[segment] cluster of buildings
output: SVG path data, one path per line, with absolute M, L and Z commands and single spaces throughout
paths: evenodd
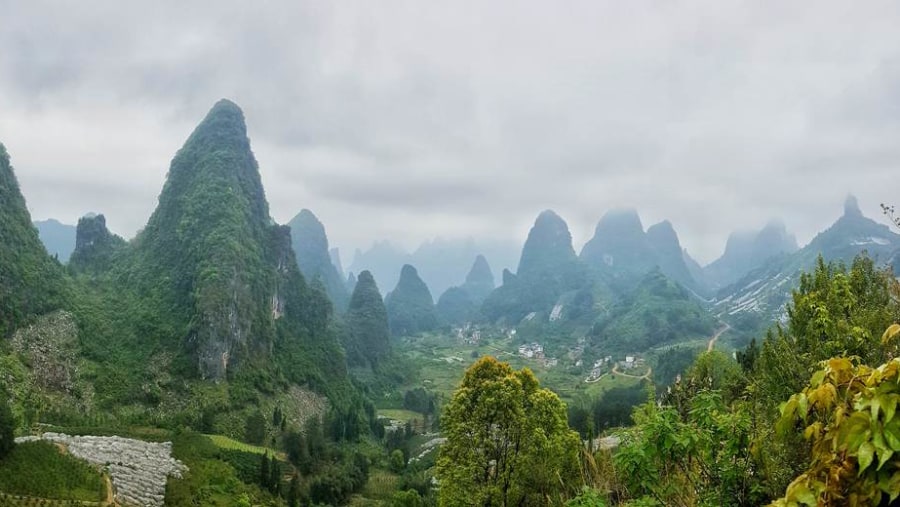
M 518 354 L 523 357 L 530 359 L 544 359 L 544 349 L 542 345 L 538 343 L 532 343 L 530 344 L 524 344 L 519 346 L 518 350 Z
M 482 338 L 482 331 L 479 327 L 467 322 L 464 327 L 455 328 L 457 339 L 468 345 L 478 345 Z

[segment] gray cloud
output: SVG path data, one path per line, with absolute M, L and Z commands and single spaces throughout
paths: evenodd
M 645 224 L 671 219 L 687 249 L 705 261 L 719 255 L 730 230 L 760 226 L 779 216 L 803 243 L 839 215 L 844 194 L 854 192 L 868 215 L 877 215 L 879 202 L 897 202 L 894 186 L 900 157 L 900 5 L 893 2 L 818 2 L 815 7 L 774 2 L 577 1 L 551 5 L 543 2 L 185 2 L 163 1 L 139 7 L 112 0 L 87 0 L 71 6 L 58 2 L 19 2 L 5 6 L 0 55 L 0 140 L 7 144 L 34 217 L 73 220 L 87 210 L 105 212 L 112 229 L 129 236 L 143 226 L 156 201 L 170 159 L 208 108 L 223 96 L 243 106 L 274 217 L 284 223 L 304 206 L 317 211 L 334 242 L 348 252 L 383 237 L 410 247 L 431 236 L 489 235 L 521 241 L 539 210 L 552 207 L 568 220 L 577 243 L 587 240 L 598 218 L 611 207 L 638 207 Z

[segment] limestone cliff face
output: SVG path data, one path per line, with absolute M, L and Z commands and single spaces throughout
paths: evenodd
M 87 271 L 94 272 L 104 271 L 110 268 L 113 258 L 125 248 L 126 242 L 121 238 L 111 233 L 107 228 L 104 215 L 87 215 L 79 219 L 76 231 L 75 249 L 70 257 L 70 265 L 73 270 L 81 272 Z

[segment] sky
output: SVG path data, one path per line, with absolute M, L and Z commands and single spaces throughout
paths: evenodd
M 688 252 L 705 263 L 720 255 L 730 231 L 757 228 L 780 217 L 802 245 L 840 216 L 845 195 L 855 194 L 865 215 L 881 220 L 879 203 L 900 204 L 900 3 L 892 1 L 842 2 L 611 0 L 553 2 L 515 1 L 156 1 L 152 2 L 0 0 L 0 141 L 6 145 L 33 217 L 73 223 L 86 212 L 103 212 L 112 231 L 131 238 L 154 210 L 171 159 L 211 106 L 223 96 L 242 106 L 274 220 L 284 224 L 302 208 L 312 209 L 326 226 L 332 245 L 340 247 L 347 266 L 352 251 L 384 238 L 408 249 L 429 238 L 489 238 L 522 242 L 539 211 L 551 208 L 567 220 L 578 252 L 601 216 L 611 208 L 636 207 L 646 227 L 665 218 L 672 222 Z

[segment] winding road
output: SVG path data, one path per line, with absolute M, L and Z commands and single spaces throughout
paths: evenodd
M 725 325 L 717 331 L 711 338 L 708 343 L 707 352 L 711 352 L 714 347 L 716 342 L 721 335 L 732 327 L 726 323 L 722 323 Z

